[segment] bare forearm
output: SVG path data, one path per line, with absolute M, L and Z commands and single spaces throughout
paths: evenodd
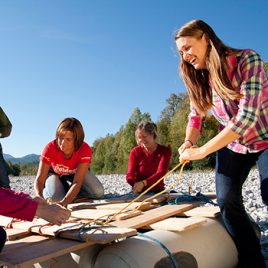
M 185 140 L 185 141 L 189 141 L 193 144 L 195 144 L 197 141 L 200 135 L 200 131 L 196 128 L 191 127 L 187 127 L 186 131 Z
M 220 149 L 226 146 L 240 137 L 240 135 L 231 130 L 231 129 L 227 127 L 224 129 L 212 139 L 202 146 L 206 153 L 206 155 L 208 155 L 219 150 Z
M 187 161 L 195 160 L 199 160 L 204 158 L 210 154 L 219 150 L 235 140 L 240 137 L 240 136 L 227 127 L 226 128 L 213 138 L 205 144 L 202 146 L 198 148 L 190 148 L 183 150 L 180 151 L 180 162 Z
M 75 183 L 73 183 L 68 191 L 65 196 L 63 201 L 64 201 L 65 204 L 68 204 L 72 202 L 79 192 L 81 188 L 81 184 Z
M 43 198 L 43 192 L 44 186 L 40 181 L 36 180 L 34 184 L 34 189 L 36 196 Z
M 50 166 L 41 161 L 40 161 L 39 165 L 38 170 L 35 181 L 34 186 L 36 196 L 43 198 L 43 190 L 45 186 L 45 182 L 47 178 L 49 169 Z
M 186 134 L 184 142 L 179 148 L 178 151 L 180 155 L 187 149 L 191 147 L 195 144 L 198 139 L 199 135 L 200 137 L 200 133 L 199 129 L 191 127 L 187 127 L 186 132 Z

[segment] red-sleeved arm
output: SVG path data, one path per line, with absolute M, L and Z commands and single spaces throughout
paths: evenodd
M 126 178 L 127 182 L 133 187 L 135 183 L 137 178 L 136 171 L 138 167 L 138 163 L 137 158 L 135 151 L 135 148 L 133 148 L 130 153 L 129 157 L 128 168 Z
M 171 149 L 168 147 L 166 147 L 163 151 L 163 152 L 160 159 L 158 166 L 157 171 L 149 177 L 147 178 L 146 179 L 147 183 L 147 187 L 149 187 L 155 183 L 155 182 L 166 174 L 168 170 L 171 156 Z
M 35 215 L 37 209 L 38 203 L 28 198 L 26 194 L 22 193 L 17 193 L 13 191 L 8 189 L 0 188 L 0 199 L 2 200 L 0 203 L 0 215 L 11 217 L 14 217 L 23 220 L 32 221 Z

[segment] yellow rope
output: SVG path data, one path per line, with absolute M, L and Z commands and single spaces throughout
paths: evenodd
M 160 195 L 164 192 L 165 192 L 173 188 L 177 183 L 180 178 L 184 167 L 187 162 L 183 162 L 185 163 L 180 163 L 173 168 L 173 169 L 168 172 L 163 176 L 155 183 L 148 188 L 137 197 L 124 207 L 113 215 L 111 215 L 113 216 L 102 224 L 107 224 L 114 219 L 118 215 L 132 204 L 142 197 L 144 195 L 159 183 L 165 178 L 181 166 L 181 169 L 177 179 L 169 188 L 164 190 L 159 193 L 156 194 L 151 197 L 148 198 L 143 201 L 142 202 L 138 207 L 133 210 L 134 211 L 139 209 L 143 203 Z
M 165 189 L 162 191 L 150 197 L 149 197 L 141 202 L 141 203 L 136 209 L 138 210 L 142 205 L 144 203 L 150 200 L 151 200 L 165 192 L 168 192 L 169 191 L 176 186 L 181 177 L 183 169 L 186 163 L 185 161 L 182 165 L 179 173 L 176 180 L 175 181 L 169 188 Z M 178 165 L 178 166 L 179 167 L 181 164 Z
M 117 212 L 112 215 L 111 214 L 103 215 L 99 217 L 92 220 L 90 220 L 83 224 L 82 225 L 79 229 L 83 228 L 87 225 L 94 222 L 96 223 L 99 220 L 105 217 L 111 217 L 108 219 L 104 222 L 100 222 L 100 225 L 105 225 L 115 219 L 115 217 L 123 212 L 125 213 L 129 213 L 133 211 L 139 210 L 139 209 L 143 203 L 158 196 L 167 191 L 168 191 L 173 188 L 177 184 L 180 179 L 182 175 L 183 169 L 186 163 L 189 163 L 187 162 L 182 162 L 184 163 L 180 163 L 173 168 L 173 169 L 168 172 L 163 176 L 156 182 L 151 186 L 148 188 L 124 207 Z M 178 168 L 180 167 L 181 165 L 181 168 L 178 176 L 174 183 L 168 188 L 142 201 L 142 202 L 138 207 L 131 211 L 130 212 L 126 211 L 125 210 L 149 191 L 159 183 L 165 178 L 173 172 Z

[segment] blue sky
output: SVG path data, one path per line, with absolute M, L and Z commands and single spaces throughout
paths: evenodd
M 173 93 L 184 92 L 185 88 L 177 73 L 178 58 L 173 40 L 175 30 L 191 19 L 202 19 L 211 25 L 222 40 L 228 45 L 239 48 L 252 48 L 259 52 L 264 60 L 268 61 L 268 51 L 267 47 L 268 27 L 267 18 L 268 0 L 207 1 L 151 0 L 46 0 L 0 1 L 0 84 L 1 100 L 0 105 L 8 115 L 13 124 L 11 137 L 1 139 L 4 152 L 18 157 L 33 153 L 40 154 L 44 146 L 54 138 L 57 125 L 63 118 L 71 116 L 78 118 L 83 124 L 86 135 L 86 140 L 91 146 L 95 139 L 116 133 L 122 125 L 126 123 L 135 107 L 139 107 L 141 111 L 150 113 L 154 122 L 159 119 L 160 111 L 165 107 L 167 98 Z

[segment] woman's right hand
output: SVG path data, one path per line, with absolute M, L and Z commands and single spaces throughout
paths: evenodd
M 51 223 L 58 225 L 60 225 L 68 220 L 71 214 L 70 210 L 69 210 L 65 208 L 60 205 L 56 204 L 50 204 L 52 205 L 46 204 L 38 204 L 36 215 L 37 216 L 46 220 Z
M 179 148 L 178 151 L 180 155 L 187 149 L 192 147 L 193 145 L 190 141 L 186 140 Z

